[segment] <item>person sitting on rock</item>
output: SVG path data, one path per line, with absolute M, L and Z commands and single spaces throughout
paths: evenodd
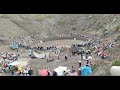
M 76 72 L 75 71 L 75 68 L 72 66 L 71 74 L 72 73 Z

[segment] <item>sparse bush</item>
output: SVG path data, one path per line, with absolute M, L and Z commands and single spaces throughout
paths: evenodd
M 105 29 L 101 32 L 104 33 L 108 30 L 106 29 Z
M 94 50 L 94 48 L 90 47 L 89 49 L 92 53 Z
M 37 15 L 33 18 L 36 20 L 40 21 L 44 20 L 45 16 L 41 15 Z
M 2 63 L 0 63 L 0 68 L 2 65 Z
M 84 29 L 83 27 L 82 31 L 86 30 Z
M 92 67 L 92 71 L 93 70 L 98 67 L 98 64 L 94 64 Z
M 102 36 L 105 38 L 105 37 L 109 34 L 105 32 L 105 34 L 104 32 Z
M 4 37 L 4 35 L 1 35 L 1 37 Z
M 23 21 L 14 20 L 10 20 L 18 26 L 22 28 L 22 27 L 26 25 L 27 22 L 23 20 Z
M 9 14 L 4 14 L 0 17 L 6 18 L 9 18 Z
M 115 31 L 118 32 L 120 29 L 120 25 L 118 25 L 115 27 Z
M 92 66 L 92 70 L 96 69 L 97 67 L 105 65 L 105 62 L 103 61 L 99 61 L 101 62 L 98 62 Z
M 51 19 L 53 15 L 47 14 L 44 14 L 40 15 L 36 15 L 35 14 L 34 19 L 40 21 L 47 19 L 45 18 Z
M 117 39 L 120 39 L 120 33 L 117 37 Z
M 64 26 L 65 25 L 65 21 L 63 20 L 59 21 L 58 20 L 58 25 Z
M 112 66 L 120 66 L 120 61 L 114 61 L 112 64 Z
M 77 30 L 77 28 L 75 27 L 73 27 L 72 30 Z
M 48 15 L 47 18 L 51 19 L 52 17 L 52 15 Z

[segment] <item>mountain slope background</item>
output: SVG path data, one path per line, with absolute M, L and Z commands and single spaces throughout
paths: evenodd
M 84 33 L 88 33 L 92 35 L 96 39 L 98 39 L 102 41 L 102 42 L 106 42 L 106 38 L 109 42 L 110 41 L 117 38 L 118 40 L 116 43 L 115 47 L 113 48 L 109 51 L 107 51 L 107 53 L 110 57 L 109 58 L 111 61 L 118 60 L 120 59 L 120 19 L 120 15 L 118 14 L 0 14 L 0 46 L 7 45 L 8 45 L 12 42 L 11 41 L 18 39 L 18 37 L 22 36 L 31 38 L 29 39 L 37 39 L 38 41 L 43 39 L 46 38 L 55 36 L 66 35 L 71 35 L 71 33 L 78 34 Z M 109 65 L 107 66 L 103 64 L 103 66 L 107 68 L 110 67 Z M 95 69 L 97 70 L 95 71 L 99 71 L 99 69 L 101 69 L 101 65 L 100 68 Z M 30 37 L 31 35 L 33 37 Z M 103 71 L 102 74 L 104 73 Z M 105 69 L 107 70 L 109 69 Z M 100 73 L 102 72 L 98 72 Z
M 47 36 L 52 36 L 66 34 L 66 35 L 72 33 L 82 33 L 86 32 L 91 34 L 94 35 L 101 37 L 108 36 L 108 38 L 111 34 L 113 38 L 114 37 L 117 36 L 120 32 L 120 19 L 119 14 L 1 14 L 0 17 L 0 36 L 1 40 L 11 40 L 17 37 L 22 34 L 25 36 L 27 36 L 31 35 L 35 36 L 39 35 L 39 39 L 45 38 Z

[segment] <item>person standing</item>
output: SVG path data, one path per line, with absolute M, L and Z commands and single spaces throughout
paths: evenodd
M 81 67 L 82 65 L 80 60 L 79 62 L 79 66 L 78 73 L 77 71 L 78 76 L 81 76 Z
M 89 63 L 89 60 L 88 59 L 86 65 L 90 64 Z
M 48 73 L 48 76 L 52 76 L 52 74 L 49 69 L 47 69 Z
M 74 73 L 75 71 L 75 69 L 72 65 L 72 69 L 71 72 Z
M 80 52 L 81 58 L 82 61 L 83 59 L 83 51 Z
M 66 53 L 65 58 L 66 62 L 68 58 L 67 54 Z
M 79 61 L 79 68 L 81 68 L 81 61 Z
M 53 71 L 52 77 L 53 76 L 58 76 L 57 73 L 58 72 Z
M 79 76 L 81 76 L 81 69 L 79 67 L 77 74 Z
M 14 71 L 11 71 L 11 75 L 14 76 Z
M 31 77 L 33 74 L 33 70 L 31 66 L 28 72 L 28 73 Z
M 60 58 L 58 55 L 58 60 L 59 62 Z
M 24 75 L 22 76 L 27 76 L 28 72 L 27 68 L 25 68 L 22 73 Z
M 90 61 L 90 65 L 92 68 L 92 63 Z

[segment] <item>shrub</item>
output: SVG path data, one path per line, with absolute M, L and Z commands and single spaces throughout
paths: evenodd
M 1 37 L 4 37 L 4 35 L 1 35 Z
M 34 18 L 35 20 L 42 21 L 46 19 L 46 18 L 51 19 L 53 15 L 54 14 L 43 14 L 39 15 L 35 15 Z
M 106 29 L 105 29 L 101 32 L 104 33 L 108 30 Z
M 1 62 L 0 64 L 0 68 L 2 66 Z
M 120 33 L 117 37 L 117 39 L 120 39 Z
M 115 27 L 115 31 L 118 32 L 120 29 L 120 25 L 118 25 Z
M 72 30 L 77 30 L 77 28 L 75 27 L 73 27 Z
M 58 20 L 58 25 L 64 26 L 65 25 L 65 21 L 63 20 L 59 21 Z
M 120 66 L 120 61 L 114 61 L 112 64 L 112 66 Z
M 94 49 L 95 48 L 91 47 L 89 48 L 92 53 L 94 50 Z
M 92 71 L 99 66 L 97 65 L 99 64 L 94 64 L 92 67 Z
M 102 66 L 106 64 L 104 61 L 98 61 L 100 62 L 95 62 L 97 63 L 92 66 L 92 70 L 96 69 L 97 67 Z

